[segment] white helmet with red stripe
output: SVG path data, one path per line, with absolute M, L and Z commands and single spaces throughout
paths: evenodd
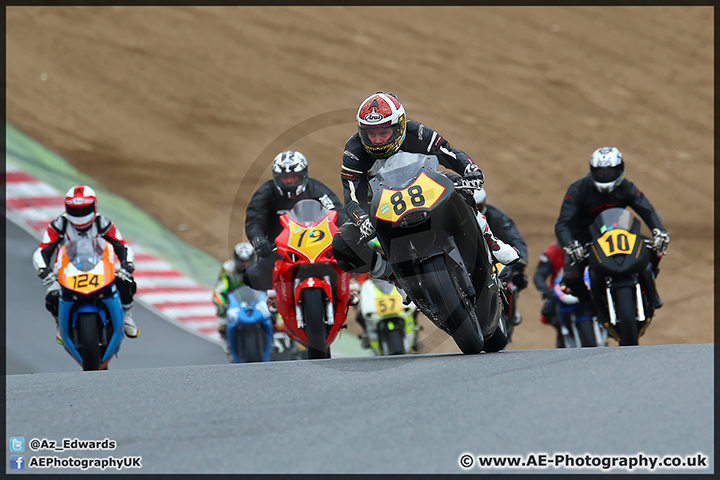
M 66 215 L 71 224 L 76 228 L 83 230 L 90 227 L 96 216 L 96 205 L 97 201 L 95 192 L 92 188 L 86 185 L 76 185 L 68 190 L 65 197 L 65 207 Z
M 356 115 L 359 136 L 367 152 L 376 158 L 386 158 L 397 152 L 405 139 L 406 131 L 406 117 L 404 107 L 393 93 L 377 92 L 364 100 L 360 106 Z

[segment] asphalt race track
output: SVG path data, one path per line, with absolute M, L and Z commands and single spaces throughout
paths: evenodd
M 140 457 L 141 468 L 124 470 L 120 473 L 460 473 L 604 473 L 601 467 L 568 469 L 555 467 L 481 468 L 476 464 L 478 455 L 559 458 L 563 454 L 592 461 L 606 455 L 617 457 L 707 456 L 705 468 L 657 469 L 651 473 L 714 473 L 714 421 L 713 344 L 696 344 L 561 350 L 522 350 L 477 355 L 437 354 L 275 362 L 259 364 L 228 364 L 219 347 L 169 324 L 136 304 L 134 315 L 143 333 L 138 340 L 126 340 L 108 372 L 84 372 L 55 341 L 53 323 L 43 305 L 44 290 L 31 268 L 30 256 L 36 245 L 22 230 L 7 222 L 6 437 L 25 437 L 24 468 L 35 473 L 81 473 L 79 468 L 29 469 L 33 457 L 49 456 L 78 459 Z M 114 450 L 31 451 L 31 439 L 66 440 L 113 440 L 118 444 Z M 458 462 L 463 453 L 475 457 L 474 464 L 466 470 Z M 650 473 L 649 468 L 635 468 L 634 472 Z M 612 469 L 610 473 L 628 473 L 627 469 Z M 86 473 L 101 473 L 92 467 Z

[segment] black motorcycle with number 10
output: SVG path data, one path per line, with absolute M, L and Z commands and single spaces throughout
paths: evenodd
M 622 345 L 638 345 L 638 340 L 644 333 L 651 322 L 656 301 L 656 292 L 650 257 L 654 253 L 651 249 L 651 241 L 640 233 L 641 223 L 630 211 L 622 208 L 610 208 L 600 213 L 590 227 L 592 240 L 587 246 L 592 295 L 602 321 L 612 337 Z

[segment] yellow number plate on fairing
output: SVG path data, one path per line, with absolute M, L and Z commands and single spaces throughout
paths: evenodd
M 397 190 L 383 189 L 381 195 L 377 210 L 375 213 L 376 218 L 394 223 L 398 221 L 402 216 L 411 211 L 431 208 L 444 193 L 445 187 L 433 180 L 423 172 L 410 186 L 402 190 Z
M 610 256 L 620 254 L 629 254 L 633 251 L 637 237 L 637 235 L 623 229 L 618 228 L 614 228 L 607 231 L 598 239 L 598 243 L 604 254 L 609 257 Z
M 398 295 L 389 295 L 391 296 L 386 296 L 375 299 L 375 303 L 376 311 L 378 315 L 382 316 L 390 314 L 398 314 L 402 312 L 404 307 L 402 302 L 402 298 Z
M 79 274 L 66 277 L 67 286 L 78 292 L 85 294 L 97 290 L 99 286 L 102 286 L 104 282 L 104 275 L 89 273 L 79 273 Z
M 330 231 L 327 217 L 319 225 L 312 227 L 304 227 L 296 224 L 290 219 L 290 233 L 288 245 L 305 256 L 313 263 L 317 257 L 332 241 L 332 235 Z

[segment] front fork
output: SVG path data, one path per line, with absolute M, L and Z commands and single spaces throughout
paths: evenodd
M 647 319 L 646 318 L 642 298 L 642 293 L 638 274 L 633 274 L 632 278 L 635 286 L 636 312 L 636 318 L 639 323 Z M 611 277 L 606 277 L 606 294 L 608 305 L 608 311 L 610 324 L 614 326 L 617 325 L 617 316 L 613 298 L 611 293 L 612 281 Z
M 325 298 L 325 304 L 326 314 L 325 316 L 326 324 L 331 327 L 334 325 L 334 302 L 330 299 Z M 296 318 L 297 325 L 299 329 L 304 329 L 305 324 L 301 301 L 295 304 Z M 306 283 L 307 279 L 302 281 L 299 279 L 295 279 L 294 286 L 295 291 L 298 291 L 297 287 L 302 283 Z M 325 275 L 322 280 L 328 285 L 331 285 L 331 280 L 329 276 Z M 300 297 L 296 293 L 296 298 Z

